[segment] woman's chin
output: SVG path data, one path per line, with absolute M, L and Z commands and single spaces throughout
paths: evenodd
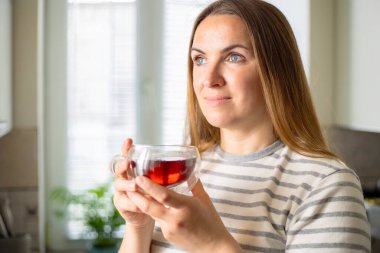
M 231 125 L 233 124 L 229 121 L 224 119 L 216 118 L 217 119 L 213 118 L 211 119 L 207 119 L 208 123 L 214 127 L 221 128 L 227 128 Z

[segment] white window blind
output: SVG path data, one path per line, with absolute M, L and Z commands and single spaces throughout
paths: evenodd
M 165 0 L 164 5 L 164 28 L 163 55 L 163 72 L 162 95 L 162 143 L 167 144 L 179 144 L 183 143 L 185 121 L 186 115 L 186 96 L 187 74 L 187 59 L 190 35 L 195 18 L 206 5 L 212 2 L 211 0 L 194 1 L 190 0 Z
M 107 168 L 111 156 L 120 152 L 120 146 L 127 133 L 132 138 L 136 132 L 135 124 L 136 120 L 135 109 L 136 103 L 135 68 L 135 39 L 136 35 L 135 26 L 135 1 L 96 1 L 70 0 L 68 6 L 68 89 L 67 100 L 68 122 L 67 179 L 68 187 L 73 190 L 86 189 L 109 178 L 110 174 Z
M 115 154 L 119 153 L 122 142 L 127 136 L 133 138 L 138 135 L 138 108 L 139 104 L 137 91 L 139 92 L 137 72 L 138 72 L 139 57 L 146 57 L 137 54 L 137 0 L 68 0 L 67 37 L 67 72 L 68 78 L 67 97 L 67 158 L 66 171 L 67 185 L 70 190 L 75 191 L 87 189 L 110 178 L 108 166 L 111 157 Z M 183 142 L 183 133 L 185 121 L 187 66 L 187 53 L 190 34 L 195 17 L 204 6 L 211 1 L 175 0 L 162 0 L 163 7 L 162 26 L 156 27 L 153 23 L 151 29 L 160 29 L 163 34 L 161 56 L 162 62 L 156 62 L 163 67 L 160 96 L 161 108 L 156 109 L 161 111 L 162 118 L 159 123 L 162 132 L 157 133 L 162 144 L 179 144 Z M 83 225 L 77 222 L 70 221 L 68 225 L 68 233 L 70 239 L 80 238 Z M 144 30 L 139 33 L 152 32 L 149 30 Z M 139 66 L 142 70 L 145 66 Z

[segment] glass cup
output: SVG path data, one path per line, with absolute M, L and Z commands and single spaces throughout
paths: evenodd
M 126 155 L 117 155 L 112 158 L 110 168 L 113 173 L 115 173 L 116 165 L 119 161 L 126 161 L 129 166 L 126 173 L 128 179 L 132 179 L 138 176 L 145 176 L 156 183 L 174 190 L 181 193 L 188 193 L 195 185 L 198 179 L 198 174 L 199 154 L 198 150 L 195 146 L 175 145 L 143 145 L 133 144 Z

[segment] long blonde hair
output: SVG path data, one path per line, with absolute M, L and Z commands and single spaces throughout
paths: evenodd
M 314 157 L 321 157 L 338 158 L 328 148 L 320 127 L 312 101 L 310 92 L 295 37 L 291 28 L 284 15 L 274 6 L 266 2 L 258 0 L 220 0 L 211 4 L 200 13 L 194 24 L 190 42 L 188 55 L 187 114 L 187 137 L 192 145 L 197 146 L 201 152 L 216 144 L 220 144 L 220 129 L 209 124 L 201 111 L 193 89 L 193 64 L 190 54 L 195 32 L 199 24 L 209 15 L 234 15 L 240 17 L 247 27 L 258 64 L 259 74 L 261 81 L 263 93 L 269 115 L 273 125 L 276 136 L 293 150 L 299 153 Z

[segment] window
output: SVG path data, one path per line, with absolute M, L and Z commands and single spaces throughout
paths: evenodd
M 47 101 L 48 140 L 46 146 L 48 190 L 63 184 L 73 191 L 83 190 L 110 179 L 108 165 L 112 156 L 120 152 L 122 141 L 128 136 L 138 141 L 165 144 L 182 143 L 185 118 L 188 43 L 193 22 L 199 11 L 212 0 L 156 0 L 60 0 L 47 2 L 47 29 L 48 35 L 46 92 L 48 96 Z M 69 222 L 66 232 L 59 228 L 63 224 L 51 226 L 54 232 L 51 239 L 56 248 L 67 248 L 67 242 L 62 238 L 81 239 L 81 224 Z M 158 101 L 148 107 L 146 101 Z M 51 223 L 59 222 L 52 216 Z M 58 50 L 63 57 L 57 57 Z M 62 15 L 62 7 L 67 11 Z M 154 115 L 158 115 L 157 119 L 152 119 Z M 160 73 L 150 74 L 155 71 Z

